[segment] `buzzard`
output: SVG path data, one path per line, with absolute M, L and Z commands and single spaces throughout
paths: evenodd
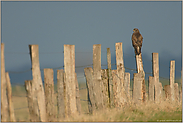
M 135 50 L 135 54 L 138 55 L 141 53 L 141 49 L 143 40 L 143 38 L 138 29 L 136 28 L 133 29 L 134 33 L 132 35 L 132 44 Z

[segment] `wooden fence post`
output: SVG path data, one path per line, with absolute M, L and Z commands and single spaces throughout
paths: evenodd
M 109 95 L 108 91 L 109 93 L 108 88 L 108 78 L 107 73 L 108 73 L 107 69 L 102 69 L 101 72 L 101 76 L 102 80 L 101 83 L 101 87 L 103 99 L 103 106 L 107 108 L 108 106 L 109 108 Z
M 148 97 L 149 101 L 153 101 L 154 103 L 154 98 L 155 94 L 154 89 L 155 91 L 155 84 L 154 77 L 150 76 L 149 77 L 149 82 L 148 80 L 149 84 L 149 91 L 148 95 L 150 95 Z
M 42 122 L 46 122 L 47 121 L 46 114 L 45 98 L 44 88 L 43 87 L 41 75 L 40 69 L 39 58 L 39 49 L 38 45 L 29 45 L 30 54 L 31 58 L 32 66 L 32 74 L 33 78 L 32 83 L 32 89 L 36 91 L 33 91 L 33 94 L 34 92 L 37 99 L 38 106 L 40 115 L 40 119 Z
M 76 81 L 75 79 L 76 87 L 76 104 L 78 113 L 81 114 L 81 107 L 80 98 L 79 87 L 77 78 L 77 74 L 75 72 L 75 77 Z
M 116 101 L 118 101 L 117 96 L 117 84 L 118 86 L 117 79 L 118 79 L 117 74 L 117 70 L 112 70 L 113 86 L 113 92 L 114 106 L 117 107 L 118 106 L 118 102 Z
M 115 44 L 116 52 L 116 58 L 117 74 L 117 78 L 118 76 L 117 83 L 117 90 L 116 90 L 117 92 L 116 95 L 117 93 L 116 98 L 117 96 L 116 100 L 117 98 L 118 107 L 122 107 L 127 100 L 127 96 L 125 92 L 124 85 L 124 77 L 125 71 L 123 57 L 122 43 L 120 42 L 121 43 L 117 43 Z
M 155 101 L 156 103 L 160 102 L 160 93 L 159 78 L 159 57 L 158 53 L 152 53 L 153 65 L 153 75 L 155 83 Z
M 94 44 L 93 47 L 93 71 L 94 79 L 99 80 L 101 80 L 101 44 Z
M 179 93 L 179 101 L 182 101 L 182 74 L 183 74 L 181 69 L 181 83 Z
M 93 47 L 93 76 L 94 90 L 96 94 L 96 99 L 95 97 L 96 101 L 96 107 L 97 109 L 101 109 L 103 108 L 103 104 L 102 93 L 100 84 L 101 82 L 101 44 L 94 44 Z
M 68 116 L 73 116 L 73 117 L 77 114 L 76 99 L 76 92 L 75 75 L 75 45 L 64 45 L 64 66 L 65 76 L 66 92 L 67 96 L 68 112 Z
M 8 100 L 9 110 L 10 119 L 10 122 L 15 122 L 14 108 L 12 100 L 12 90 L 10 80 L 9 74 L 10 73 L 6 72 L 6 78 L 7 86 L 7 90 L 8 94 L 7 92 L 8 96 Z
M 178 83 L 174 83 L 174 93 L 175 101 L 179 101 L 179 94 Z
M 85 75 L 86 79 L 86 84 L 88 92 L 88 106 L 89 112 L 90 114 L 94 112 L 96 109 L 96 102 L 95 98 L 96 94 L 94 91 L 93 75 L 93 71 L 91 67 L 87 67 L 89 68 L 84 68 Z
M 66 93 L 65 89 L 64 76 L 64 71 L 62 68 L 61 70 L 57 70 L 57 91 L 58 93 L 57 98 L 58 112 L 58 121 L 61 121 L 64 117 L 65 119 L 66 111 L 66 104 L 67 106 L 66 101 Z
M 130 73 L 125 72 L 125 77 L 124 75 L 125 80 L 124 78 L 124 83 L 125 93 L 126 91 L 128 101 L 131 101 L 130 92 Z
M 8 107 L 7 92 L 7 85 L 5 71 L 5 66 L 4 51 L 4 43 L 1 43 L 1 121 L 3 122 L 7 122 L 9 117 L 8 116 Z
M 163 83 L 159 82 L 159 87 L 160 91 L 159 89 L 160 93 L 160 97 L 159 100 L 162 101 L 163 97 L 163 89 L 162 84 Z
M 134 76 L 133 80 L 134 78 L 133 85 L 133 100 L 135 104 L 140 104 L 142 101 L 143 100 L 142 95 L 143 91 L 142 93 L 142 85 L 143 83 L 142 82 L 144 78 L 144 76 L 140 73 L 134 73 Z
M 109 97 L 110 107 L 112 108 L 114 106 L 114 102 L 113 91 L 113 84 L 112 77 L 111 64 L 111 55 L 110 48 L 107 48 L 107 56 L 108 70 L 108 79 L 109 83 L 108 81 L 109 85 Z
M 144 78 L 142 80 L 141 83 L 142 83 L 141 86 L 142 84 L 141 91 L 141 101 L 144 102 L 145 102 L 146 92 L 145 88 L 146 90 L 145 83 L 145 73 L 143 69 L 142 55 L 141 53 L 138 55 L 136 55 L 136 61 L 137 73 L 143 74 L 140 76 Z
M 179 102 L 183 101 L 182 100 L 182 90 L 179 90 Z
M 174 88 L 175 74 L 175 61 L 173 60 L 171 61 L 170 62 L 170 81 L 171 95 L 171 99 L 173 102 L 175 98 L 174 93 Z
M 45 94 L 46 110 L 47 117 L 48 121 L 47 119 L 48 122 L 52 122 L 56 121 L 56 109 L 55 105 L 54 101 L 55 102 L 54 87 L 53 73 L 53 69 L 45 68 L 44 71 L 44 80 L 45 90 Z
M 165 92 L 166 100 L 171 100 L 171 90 L 170 85 L 165 85 L 164 88 Z
M 27 96 L 28 105 L 29 111 L 30 121 L 33 122 L 40 122 L 40 116 L 38 107 L 37 100 L 35 94 L 36 93 L 32 91 L 36 91 L 32 88 L 32 80 L 25 80 L 25 88 Z

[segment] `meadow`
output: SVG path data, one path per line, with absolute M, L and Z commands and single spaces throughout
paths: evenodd
M 123 122 L 121 121 L 128 122 L 132 121 L 139 122 L 181 122 L 182 120 L 182 101 L 180 102 L 172 103 L 168 101 L 163 100 L 160 104 L 156 104 L 148 101 L 145 103 L 141 105 L 136 106 L 130 103 L 121 109 L 112 108 L 110 109 L 105 109 L 98 111 L 96 111 L 93 115 L 89 114 L 88 110 L 87 93 L 86 84 L 84 83 L 79 83 L 80 92 L 81 106 L 82 114 L 77 117 L 72 118 L 63 120 L 64 121 L 78 121 L 83 122 L 94 121 L 98 122 L 103 121 L 103 122 L 107 121 L 112 122 Z M 12 96 L 13 101 L 16 120 L 16 121 L 27 122 L 29 121 L 29 113 L 27 100 L 26 93 L 24 86 L 16 85 L 17 86 L 12 86 L 12 92 L 13 98 Z M 165 86 L 168 82 L 166 81 L 160 80 Z M 178 83 L 180 88 L 180 80 L 177 80 Z M 56 90 L 57 88 L 55 85 L 55 93 L 56 95 Z M 55 108 L 57 108 L 56 103 L 56 99 L 55 102 Z

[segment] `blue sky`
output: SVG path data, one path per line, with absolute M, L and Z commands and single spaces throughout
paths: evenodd
M 101 44 L 102 56 L 102 65 L 107 64 L 106 52 L 108 47 L 111 49 L 112 59 L 112 63 L 115 63 L 115 43 L 119 42 L 123 42 L 123 47 L 125 67 L 136 69 L 134 54 L 134 50 L 132 46 L 131 37 L 134 28 L 138 28 L 144 38 L 143 40 L 142 53 L 145 73 L 152 72 L 152 67 L 151 60 L 153 52 L 158 52 L 160 59 L 160 76 L 168 78 L 169 76 L 169 68 L 170 60 L 175 60 L 176 64 L 176 78 L 180 77 L 182 58 L 181 50 L 182 42 L 181 36 L 182 18 L 182 2 L 142 2 L 1 2 L 1 20 L 2 24 L 1 29 L 2 36 L 1 39 L 5 46 L 5 59 L 6 71 L 23 71 L 31 68 L 31 64 L 28 45 L 31 44 L 39 44 L 40 60 L 40 68 L 53 68 L 63 66 L 64 62 L 63 49 L 63 44 L 70 44 L 75 45 L 76 57 L 76 66 L 79 66 L 92 64 L 92 54 L 93 44 Z M 24 73 L 10 73 L 11 82 L 15 83 L 19 82 L 24 83 L 24 80 L 31 79 L 31 71 Z M 82 68 L 76 68 L 76 71 L 82 79 L 84 67 Z M 134 71 L 130 71 L 126 69 L 126 72 L 130 72 L 132 79 Z M 56 76 L 56 69 L 55 72 L 55 78 Z M 106 68 L 104 65 L 102 68 Z

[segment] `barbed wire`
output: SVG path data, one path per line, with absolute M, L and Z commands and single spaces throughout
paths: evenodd
M 16 108 L 13 110 L 18 110 L 28 108 L 28 106 L 24 107 Z
M 8 71 L 6 72 L 13 73 L 17 74 L 31 71 L 32 68 L 29 69 L 21 71 Z M 25 52 L 5 52 L 5 54 L 29 54 L 31 53 Z M 64 53 L 64 51 L 59 51 L 61 52 L 41 52 L 38 54 L 51 54 Z M 79 68 L 88 66 L 92 66 L 94 64 L 90 64 L 88 65 L 77 66 L 74 68 Z M 51 69 L 59 69 L 64 68 L 64 64 L 63 66 L 61 66 L 53 68 Z M 135 58 L 134 54 L 133 56 L 127 53 L 123 52 L 124 54 L 125 55 L 130 56 Z M 132 71 L 136 71 L 136 69 L 128 68 L 126 67 L 124 68 Z M 143 60 L 147 61 L 151 61 L 152 63 L 152 60 L 146 59 L 143 58 Z M 86 52 L 77 52 L 77 51 L 74 53 L 88 53 Z M 113 52 L 117 50 L 112 50 L 109 52 Z M 103 52 L 107 53 L 107 51 L 100 51 Z M 100 65 L 103 66 L 107 66 L 105 63 L 104 65 Z M 87 52 L 89 53 L 93 53 L 92 50 L 91 52 Z M 176 70 L 174 70 L 180 72 L 182 71 Z M 45 69 L 40 69 L 42 71 Z M 115 64 L 114 64 L 112 65 L 117 65 Z
M 22 55 L 30 55 L 30 53 L 26 52 L 5 52 L 5 54 Z M 10 73 L 19 74 L 24 73 L 32 71 L 32 68 L 29 68 L 29 69 L 21 71 L 6 71 Z M 60 54 L 65 52 L 63 51 L 59 51 L 61 52 L 39 52 L 39 54 Z M 91 66 L 94 64 L 89 64 L 87 65 L 75 66 L 76 70 L 78 68 L 89 67 L 87 66 Z M 127 70 L 134 72 L 138 70 L 132 68 L 124 67 L 126 71 Z M 63 69 L 64 67 L 64 65 L 62 66 L 52 68 L 50 68 L 54 70 L 59 69 Z M 11 95 L 14 97 L 26 97 L 28 96 L 22 95 Z M 24 109 L 29 107 L 27 106 L 25 107 L 16 108 L 13 110 L 19 110 Z M 134 58 L 136 57 L 134 56 L 133 56 L 127 53 L 123 52 L 124 54 L 124 55 L 133 57 Z M 12 85 L 14 85 L 25 86 L 18 83 L 12 83 Z M 79 53 L 93 53 L 92 51 L 90 52 L 75 52 L 76 54 Z M 152 62 L 152 60 L 148 59 L 141 58 L 144 60 L 142 61 L 148 61 Z M 169 80 L 169 78 L 167 78 L 159 76 L 159 78 L 167 80 Z M 79 88 L 79 90 L 83 90 L 88 88 L 86 87 L 82 87 L 84 88 Z M 152 75 L 152 72 L 145 72 L 145 74 L 149 74 Z M 85 78 L 85 76 L 79 76 L 76 78 Z M 82 101 L 89 101 L 86 99 L 79 99 Z M 100 66 L 107 66 L 107 64 L 103 64 Z M 101 53 L 102 53 L 106 52 L 105 53 L 108 51 L 101 51 Z M 116 67 L 116 63 L 110 65 L 113 66 L 115 65 Z M 42 71 L 45 69 L 41 68 L 40 71 Z M 111 52 L 117 51 L 115 50 L 111 50 Z M 181 71 L 175 70 L 176 71 L 180 72 Z M 116 73 L 116 76 L 120 79 L 117 75 Z M 57 79 L 55 80 L 54 81 L 54 82 L 58 80 Z M 56 91 L 55 94 L 57 93 Z M 164 64 L 163 66 L 165 66 Z M 131 89 L 130 91 L 132 91 Z

